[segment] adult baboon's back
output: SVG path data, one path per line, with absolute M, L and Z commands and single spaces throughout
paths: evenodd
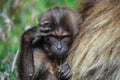
M 68 62 L 71 67 L 73 73 L 72 80 L 120 80 L 120 0 L 78 0 L 81 1 L 85 6 L 82 12 L 85 19 L 82 25 L 81 30 L 75 41 L 73 46 L 70 52 L 72 52 L 67 60 L 67 64 Z M 87 6 L 89 5 L 90 3 L 90 6 Z M 87 3 L 88 5 L 86 5 Z

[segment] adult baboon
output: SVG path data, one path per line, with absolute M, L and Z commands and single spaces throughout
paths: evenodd
M 70 63 L 69 64 L 71 67 L 73 75 L 71 80 L 120 80 L 120 0 L 78 0 L 84 4 L 84 7 L 82 11 L 84 18 L 85 18 L 84 21 L 81 26 L 81 30 L 75 41 L 73 46 L 71 50 L 70 51 L 71 54 L 70 55 L 68 58 L 66 63 Z M 86 5 L 87 4 L 89 5 Z

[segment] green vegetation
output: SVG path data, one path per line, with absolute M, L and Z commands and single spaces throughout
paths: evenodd
M 20 37 L 23 32 L 27 29 L 38 24 L 38 22 L 37 20 L 39 15 L 48 9 L 53 7 L 56 6 L 61 6 L 68 7 L 72 9 L 75 9 L 77 0 L 0 0 L 0 80 L 17 80 L 17 75 L 16 66 L 15 66 L 12 64 L 14 60 L 15 56 L 15 55 L 19 49 L 20 45 Z M 14 67 L 16 67 L 12 69 L 14 70 L 11 70 L 13 66 Z

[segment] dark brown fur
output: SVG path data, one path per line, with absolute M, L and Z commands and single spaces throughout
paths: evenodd
M 21 48 L 19 58 L 18 68 L 18 72 L 20 80 L 57 80 L 57 79 L 54 74 L 54 73 L 56 69 L 61 63 L 60 63 L 62 58 L 64 60 L 68 54 L 69 53 L 65 53 L 61 58 L 60 56 L 58 60 L 59 53 L 58 56 L 54 57 L 54 54 L 50 52 L 52 50 L 47 46 L 48 47 L 44 47 L 45 45 L 43 44 L 45 44 L 40 35 L 39 30 L 40 26 L 42 25 L 43 29 L 47 24 L 42 24 L 43 21 L 48 21 L 50 22 L 50 26 L 49 26 L 53 31 L 52 30 L 51 35 L 57 35 L 59 37 L 63 36 L 70 35 L 71 41 L 72 42 L 74 38 L 75 38 L 79 31 L 79 26 L 81 22 L 81 20 L 80 15 L 79 15 L 75 12 L 69 9 L 65 8 L 56 7 L 47 11 L 39 18 L 39 22 L 40 24 L 36 27 L 34 27 L 24 32 L 21 38 Z M 41 37 L 37 39 L 36 35 L 39 36 Z M 52 57 L 48 57 L 49 55 L 53 55 Z M 45 38 L 48 36 L 44 37 Z

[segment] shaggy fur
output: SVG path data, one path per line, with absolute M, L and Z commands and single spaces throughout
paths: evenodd
M 71 53 L 66 62 L 67 63 L 70 65 L 73 73 L 71 80 L 120 80 L 120 0 L 78 0 L 81 1 L 84 5 L 85 6 L 82 11 L 84 18 L 85 18 L 81 28 L 81 30 L 75 41 L 73 46 L 69 53 Z M 92 4 L 90 5 L 92 6 L 88 7 L 84 4 Z

